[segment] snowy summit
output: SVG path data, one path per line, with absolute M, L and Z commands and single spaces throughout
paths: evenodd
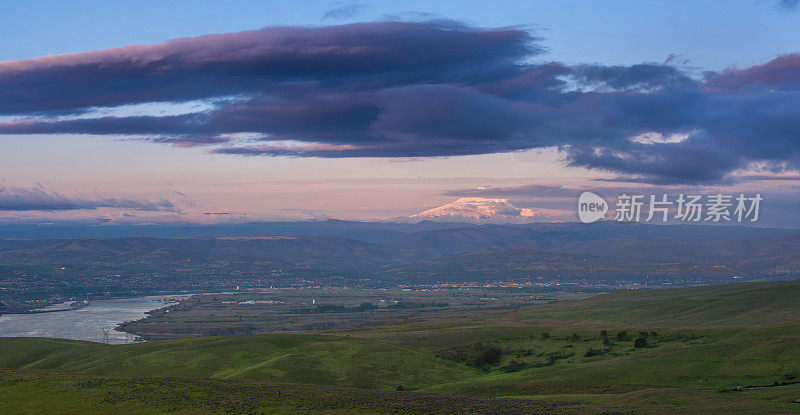
M 516 207 L 506 199 L 474 198 L 460 198 L 453 202 L 410 216 L 411 219 L 426 220 L 471 221 L 506 222 L 526 222 L 549 221 L 554 218 L 540 210 Z

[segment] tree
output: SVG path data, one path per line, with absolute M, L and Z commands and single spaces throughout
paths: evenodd
M 636 348 L 641 348 L 646 347 L 649 345 L 647 339 L 647 337 L 643 336 L 641 336 L 635 339 L 634 346 Z
M 472 356 L 469 363 L 472 366 L 485 368 L 491 365 L 498 363 L 501 357 L 502 351 L 496 345 L 489 345 L 477 344 L 476 347 L 478 353 Z
M 591 357 L 595 356 L 602 355 L 609 352 L 610 351 L 609 349 L 597 348 L 588 348 L 584 355 L 586 357 Z

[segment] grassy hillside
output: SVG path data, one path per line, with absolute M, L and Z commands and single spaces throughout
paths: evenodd
M 492 398 L 447 394 L 418 392 L 377 390 L 255 381 L 183 378 L 115 378 L 79 375 L 66 375 L 43 372 L 0 370 L 0 400 L 3 414 L 29 414 L 33 413 L 56 414 L 119 413 L 154 414 L 171 413 L 188 414 L 209 413 L 310 414 L 452 414 L 585 413 L 586 406 L 574 401 L 544 401 L 536 399 Z
M 114 346 L 86 342 L 28 338 L 0 338 L 0 349 L 10 352 L 0 355 L 0 366 L 10 369 L 56 370 L 60 372 L 108 376 L 137 377 L 154 375 L 172 377 L 267 380 L 367 388 L 392 389 L 399 385 L 409 388 L 420 388 L 454 380 L 467 379 L 477 374 L 477 370 L 386 343 L 355 338 L 297 334 L 232 336 L 186 339 Z
M 513 318 L 522 321 L 553 321 L 577 323 L 609 323 L 642 324 L 653 326 L 710 326 L 758 326 L 782 323 L 797 324 L 800 320 L 800 280 L 763 283 L 744 283 L 688 288 L 648 290 L 627 290 L 601 295 L 583 300 L 556 303 L 522 308 L 515 312 Z
M 534 396 L 540 399 L 574 399 L 586 402 L 620 405 L 635 412 L 663 411 L 669 413 L 669 404 L 690 408 L 719 406 L 716 411 L 732 413 L 776 413 L 800 409 L 794 401 L 800 398 L 800 302 L 800 281 L 768 283 L 748 283 L 680 289 L 623 291 L 586 299 L 525 307 L 489 322 L 436 323 L 418 324 L 363 330 L 353 335 L 389 342 L 468 364 L 474 362 L 479 353 L 491 349 L 499 350 L 497 361 L 482 366 L 481 376 L 432 387 L 438 391 L 456 391 L 489 396 Z M 646 332 L 646 345 L 638 348 L 635 343 Z M 757 396 L 756 400 L 736 403 L 739 399 Z M 757 399 L 776 399 L 774 406 Z

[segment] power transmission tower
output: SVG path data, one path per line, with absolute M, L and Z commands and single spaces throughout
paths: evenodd
M 109 328 L 101 327 L 101 329 L 103 333 L 103 343 L 109 344 Z

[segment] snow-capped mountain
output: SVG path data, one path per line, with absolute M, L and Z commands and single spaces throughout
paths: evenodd
M 477 222 L 533 222 L 552 221 L 553 217 L 544 211 L 517 207 L 505 199 L 473 198 L 460 198 L 453 202 L 409 216 L 414 220 L 464 221 Z

